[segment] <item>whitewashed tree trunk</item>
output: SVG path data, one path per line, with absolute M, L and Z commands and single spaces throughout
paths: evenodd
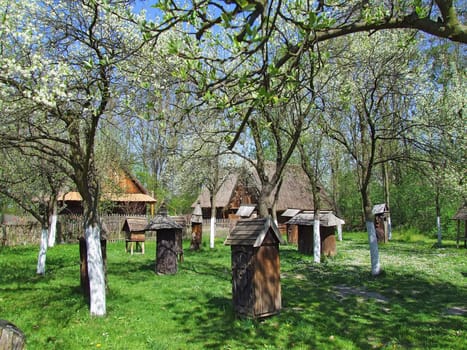
M 388 240 L 392 240 L 392 225 L 390 213 L 388 213 L 387 221 L 388 229 Z
M 92 316 L 104 316 L 106 313 L 106 296 L 105 273 L 100 241 L 100 230 L 98 225 L 90 225 L 85 228 L 85 234 L 87 249 L 87 263 L 89 280 L 90 294 L 90 312 Z
M 214 216 L 211 217 L 210 226 L 210 248 L 214 248 L 215 233 L 216 229 L 216 217 Z
M 54 247 L 56 241 L 57 223 L 58 218 L 56 205 L 54 206 L 52 214 L 50 217 L 49 229 L 48 236 L 48 246 L 50 247 Z
M 41 234 L 40 247 L 38 256 L 37 269 L 37 274 L 44 275 L 45 273 L 46 260 L 47 246 L 48 228 L 44 227 L 41 230 Z
M 379 258 L 379 254 L 378 245 L 374 221 L 372 221 L 366 220 L 366 224 L 370 249 L 371 268 L 371 272 L 373 276 L 376 276 L 380 274 L 381 270 L 381 268 Z
M 314 262 L 316 263 L 320 263 L 321 250 L 320 231 L 320 226 L 319 211 L 317 216 L 315 213 L 313 228 L 313 240 L 314 244 L 313 249 Z
M 213 249 L 214 247 L 215 242 L 216 224 L 216 215 L 217 217 L 216 208 L 216 197 L 215 193 L 212 192 L 210 197 L 211 207 L 211 212 L 210 231 L 210 248 Z
M 338 224 L 337 226 L 338 238 L 339 241 L 342 241 L 342 224 Z
M 437 221 L 437 241 L 438 247 L 441 247 L 442 241 L 442 233 L 441 224 L 441 220 L 440 216 L 437 216 L 436 223 Z

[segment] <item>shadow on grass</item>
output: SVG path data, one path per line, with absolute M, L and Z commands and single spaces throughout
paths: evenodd
M 187 297 L 194 306 L 185 312 L 179 312 L 173 317 L 184 333 L 189 334 L 189 341 L 209 349 L 232 348 L 281 348 L 285 344 L 290 348 L 317 348 L 324 349 L 347 348 L 368 349 L 389 347 L 400 348 L 457 348 L 467 345 L 463 331 L 466 326 L 465 315 L 451 316 L 445 310 L 456 301 L 465 305 L 467 290 L 448 283 L 430 281 L 416 274 L 407 274 L 390 271 L 379 277 L 372 277 L 368 270 L 359 266 L 328 264 L 318 265 L 304 261 L 303 256 L 290 250 L 281 253 L 281 261 L 294 269 L 284 272 L 282 278 L 282 294 L 283 308 L 280 314 L 263 320 L 238 320 L 233 313 L 231 295 L 221 298 L 208 290 L 201 294 L 192 293 Z M 220 278 L 225 278 L 224 272 L 211 266 L 209 270 Z M 343 287 L 352 292 L 342 294 Z M 169 303 L 166 307 L 175 307 L 175 303 Z

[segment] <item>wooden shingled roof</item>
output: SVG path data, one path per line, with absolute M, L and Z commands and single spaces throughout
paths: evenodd
M 122 230 L 126 232 L 140 232 L 145 231 L 146 227 L 147 227 L 148 223 L 147 219 L 143 217 L 139 218 L 134 217 L 136 218 L 126 218 Z
M 455 220 L 467 221 L 467 205 L 462 206 L 464 207 L 459 208 L 459 209 L 453 217 L 452 219 Z
M 293 218 L 286 222 L 286 224 L 305 226 L 312 226 L 314 223 L 314 212 L 307 212 L 305 213 L 300 213 L 293 217 Z M 329 227 L 336 226 L 340 224 L 345 224 L 345 221 L 341 219 L 336 216 L 331 212 L 320 213 L 320 226 Z
M 118 169 L 120 170 L 115 170 L 109 174 L 108 178 L 104 179 L 102 187 L 102 199 L 114 202 L 143 202 L 153 204 L 158 201 L 150 195 L 148 190 L 143 186 L 139 180 L 128 171 L 124 169 Z M 76 191 L 60 192 L 57 198 L 60 201 L 82 201 L 82 198 L 79 192 Z
M 226 245 L 238 245 L 258 247 L 262 244 L 268 232 L 271 232 L 277 239 L 280 244 L 285 244 L 285 241 L 283 240 L 278 228 L 270 217 L 266 218 L 262 218 L 239 220 L 234 228 L 223 243 Z
M 183 229 L 183 227 L 168 216 L 164 215 L 157 215 L 152 219 L 146 227 L 145 230 L 150 231 L 155 231 L 165 229 Z

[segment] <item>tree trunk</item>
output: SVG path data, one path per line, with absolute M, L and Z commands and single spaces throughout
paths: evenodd
M 268 217 L 269 215 L 269 199 L 273 190 L 273 186 L 269 183 L 263 183 L 261 184 L 262 186 L 261 191 L 258 200 L 258 213 L 259 217 L 264 218 Z
M 41 231 L 40 249 L 39 250 L 37 266 L 37 274 L 42 275 L 46 274 L 45 273 L 46 261 L 47 245 L 48 233 L 48 229 L 46 226 L 42 226 Z
M 341 241 L 342 241 L 342 224 L 339 223 L 337 226 L 338 240 Z
M 388 211 L 386 215 L 387 219 L 388 239 L 389 240 L 393 239 L 392 238 L 392 228 L 390 216 L 390 199 L 389 178 L 389 173 L 387 167 L 387 163 L 382 163 L 383 176 L 384 186 L 384 191 L 385 203 L 387 207 Z
M 321 246 L 320 225 L 320 210 L 318 207 L 317 211 L 316 209 L 314 214 L 313 231 L 313 250 L 314 262 L 316 263 L 320 263 L 321 251 Z
M 368 194 L 365 189 L 361 191 L 362 196 L 362 200 L 364 208 L 364 212 L 366 227 L 368 235 L 369 246 L 370 250 L 371 270 L 372 275 L 375 276 L 379 275 L 381 272 L 381 268 L 379 258 L 379 253 L 378 244 L 375 226 L 374 219 L 374 215 L 372 212 L 372 206 Z
M 437 234 L 437 243 L 438 247 L 441 247 L 442 243 L 442 238 L 441 219 L 441 211 L 439 197 L 439 188 L 437 185 L 436 192 L 435 200 L 436 212 Z
M 370 248 L 371 270 L 372 275 L 375 276 L 379 275 L 381 272 L 381 268 L 379 258 L 379 251 L 374 222 L 375 221 L 367 218 L 366 221 L 366 228 L 367 228 L 369 244 Z
M 215 194 L 211 194 L 211 199 L 210 197 L 211 205 L 211 212 L 210 231 L 210 248 L 213 249 L 215 245 L 216 222 L 216 205 Z
M 90 294 L 90 311 L 92 316 L 104 316 L 106 313 L 106 295 L 105 274 L 100 238 L 100 229 L 98 223 L 87 223 L 85 229 L 85 235 L 87 250 L 87 264 L 89 280 Z
M 50 247 L 54 247 L 56 241 L 57 223 L 58 216 L 57 213 L 57 207 L 55 203 L 52 208 L 52 212 L 50 216 L 49 230 L 48 235 L 49 233 L 48 240 L 48 246 Z

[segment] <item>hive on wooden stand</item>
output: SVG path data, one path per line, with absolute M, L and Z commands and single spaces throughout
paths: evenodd
M 202 240 L 202 222 L 203 220 L 202 215 L 202 211 L 199 200 L 196 205 L 192 214 L 191 219 L 192 237 L 190 247 L 191 250 L 199 250 L 201 246 Z
M 387 243 L 389 240 L 389 228 L 388 224 L 389 210 L 388 206 L 384 203 L 378 204 L 373 207 L 372 212 L 374 215 L 374 219 L 376 234 L 378 242 L 382 242 Z
M 234 310 L 237 315 L 256 318 L 260 318 L 276 314 L 281 310 L 280 258 L 279 253 L 279 244 L 285 244 L 277 227 L 269 217 L 264 218 L 240 220 L 224 242 L 225 245 L 231 246 L 232 282 L 232 297 Z
M 463 241 L 464 243 L 464 247 L 467 248 L 467 203 L 463 203 L 465 204 L 460 208 L 459 209 L 453 217 L 452 219 L 457 221 L 457 228 L 456 245 L 458 249 L 459 247 L 459 241 Z M 464 234 L 462 238 L 461 231 L 461 223 L 463 220 L 464 230 Z
M 307 255 L 313 255 L 313 251 L 314 239 L 313 234 L 314 216 L 314 212 L 304 212 L 298 214 L 288 221 L 286 225 L 296 225 L 298 228 L 298 251 Z M 329 256 L 334 256 L 337 254 L 337 250 L 335 232 L 337 225 L 345 223 L 344 221 L 336 216 L 331 212 L 322 212 L 320 215 L 320 237 L 321 245 L 320 250 L 322 255 Z
M 298 242 L 298 226 L 295 224 L 290 224 L 286 223 L 287 241 L 288 244 L 297 244 Z M 289 208 L 284 212 L 280 215 L 285 218 L 290 218 L 286 220 L 289 220 L 302 211 L 299 209 L 293 209 Z
M 183 255 L 183 249 L 181 243 L 182 232 L 183 226 L 176 222 L 167 215 L 167 211 L 163 208 L 156 217 L 152 219 L 146 227 L 144 231 L 156 231 L 156 253 L 155 272 L 159 274 L 175 274 L 178 269 L 178 261 Z
M 147 219 L 144 217 L 136 217 L 134 218 L 126 218 L 122 229 L 125 233 L 125 252 L 128 252 L 128 246 L 130 246 L 130 252 L 132 256 L 134 252 L 134 244 L 136 251 L 140 250 L 141 254 L 145 254 L 145 230 L 148 223 Z

